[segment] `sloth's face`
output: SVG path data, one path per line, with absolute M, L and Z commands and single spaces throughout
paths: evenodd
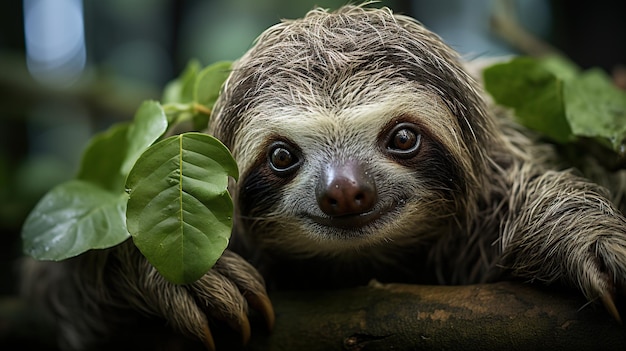
M 303 19 L 281 23 L 265 31 L 250 50 L 236 64 L 216 104 L 210 130 L 230 148 L 238 163 L 241 176 L 235 192 L 238 230 L 256 241 L 255 246 L 298 256 L 344 253 L 390 243 L 401 245 L 406 240 L 432 235 L 445 224 L 455 221 L 470 202 L 486 163 L 481 150 L 493 140 L 482 100 L 474 82 L 461 67 L 456 54 L 435 35 L 410 18 L 392 15 L 389 11 L 354 8 L 348 12 L 333 14 L 320 10 L 311 12 Z
M 287 107 L 267 106 L 258 109 L 264 117 L 250 118 L 241 135 L 242 146 L 234 153 L 242 170 L 236 197 L 238 212 L 247 233 L 268 249 L 285 250 L 297 255 L 326 253 L 333 254 L 433 234 L 443 221 L 452 221 L 465 185 L 464 173 L 456 160 L 459 150 L 453 148 L 462 142 L 458 136 L 460 132 L 456 119 L 437 96 L 415 85 L 380 85 L 386 92 L 337 109 L 300 107 L 295 102 Z

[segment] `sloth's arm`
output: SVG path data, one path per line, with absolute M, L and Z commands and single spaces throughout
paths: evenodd
M 511 188 L 508 204 L 508 215 L 503 224 L 501 240 L 505 261 L 514 274 L 528 279 L 548 282 L 561 281 L 579 288 L 589 300 L 601 299 L 609 311 L 619 320 L 619 316 L 614 302 L 617 295 L 624 295 L 626 286 L 626 221 L 623 215 L 608 199 L 606 190 L 568 172 L 549 171 L 538 175 L 531 165 L 522 165 L 510 174 Z
M 102 346 L 102 339 L 115 346 L 128 342 L 124 338 L 134 340 L 140 338 L 142 328 L 147 330 L 147 339 L 142 341 L 142 345 L 160 344 L 154 336 L 165 336 L 148 326 L 147 321 L 156 321 L 157 325 L 173 329 L 176 333 L 192 337 L 203 343 L 208 350 L 216 348 L 209 327 L 211 319 L 223 323 L 236 331 L 245 343 L 251 334 L 248 316 L 249 308 L 259 311 L 271 328 L 274 315 L 262 278 L 255 269 L 241 257 L 227 250 L 211 270 L 197 281 L 187 285 L 177 285 L 166 281 L 132 244 L 127 242 L 111 249 L 90 251 L 74 259 L 61 262 L 31 262 L 25 289 L 31 294 L 36 294 L 34 301 L 46 301 L 56 320 L 63 343 L 72 348 L 89 348 Z

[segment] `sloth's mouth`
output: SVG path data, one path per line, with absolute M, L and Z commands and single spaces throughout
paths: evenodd
M 398 203 L 394 201 L 394 202 L 380 208 L 369 211 L 364 213 L 338 216 L 331 216 L 325 217 L 308 214 L 308 217 L 317 223 L 326 226 L 344 229 L 358 229 L 366 226 L 376 221 L 385 215 L 398 207 Z

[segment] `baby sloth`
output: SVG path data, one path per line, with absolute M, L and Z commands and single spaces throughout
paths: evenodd
M 365 284 L 369 281 L 445 284 L 483 283 L 512 278 L 550 283 L 557 282 L 578 288 L 589 300 L 601 299 L 613 315 L 619 318 L 614 300 L 626 286 L 626 220 L 603 188 L 570 172 L 549 169 L 557 160 L 550 146 L 537 144 L 490 102 L 478 82 L 468 74 L 458 54 L 412 18 L 394 14 L 388 9 L 370 9 L 360 6 L 346 6 L 336 11 L 314 10 L 301 19 L 283 22 L 268 29 L 235 64 L 216 105 L 209 130 L 230 148 L 239 166 L 241 177 L 231 188 L 235 205 L 235 225 L 230 247 L 212 270 L 194 284 L 179 286 L 166 282 L 130 243 L 108 250 L 91 252 L 73 260 L 60 263 L 38 284 L 48 284 L 49 296 L 62 289 L 68 290 L 51 298 L 59 314 L 68 345 L 77 348 L 108 334 L 136 312 L 165 319 L 174 330 L 200 338 L 211 348 L 213 344 L 207 322 L 224 321 L 246 338 L 249 334 L 248 305 L 261 312 L 271 326 L 273 314 L 263 281 L 271 288 L 330 288 Z M 65 279 L 64 284 L 50 284 L 55 279 Z M 69 293 L 73 297 L 69 303 L 62 300 Z

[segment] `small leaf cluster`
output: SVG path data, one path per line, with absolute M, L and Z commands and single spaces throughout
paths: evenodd
M 536 131 L 558 144 L 565 145 L 584 141 L 585 148 L 602 149 L 602 153 L 608 153 L 619 159 L 623 159 L 626 154 L 626 93 L 613 85 L 611 79 L 600 68 L 593 68 L 584 71 L 566 59 L 558 56 L 550 56 L 544 58 L 516 57 L 509 61 L 491 66 L 483 71 L 485 87 L 497 103 L 514 109 L 516 117 L 520 123 Z
M 175 283 L 188 283 L 197 279 L 209 270 L 227 246 L 232 226 L 233 204 L 227 189 L 229 177 L 238 178 L 237 166 L 229 151 L 221 142 L 209 135 L 197 131 L 205 129 L 209 120 L 211 111 L 230 69 L 230 62 L 219 62 L 202 69 L 197 61 L 191 61 L 181 75 L 166 86 L 161 103 L 157 101 L 145 101 L 138 109 L 132 121 L 115 124 L 105 131 L 93 136 L 83 153 L 79 170 L 74 178 L 51 189 L 37 204 L 29 214 L 22 228 L 23 251 L 36 259 L 59 261 L 79 255 L 89 250 L 110 248 L 131 238 L 136 246 L 148 260 L 165 278 Z M 180 125 L 191 124 L 191 132 L 177 133 Z

